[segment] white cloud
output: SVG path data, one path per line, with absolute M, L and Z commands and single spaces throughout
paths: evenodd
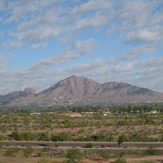
M 154 54 L 156 52 L 156 48 L 150 44 L 149 45 L 145 45 L 140 47 L 135 48 L 131 48 L 133 49 L 125 53 L 119 57 L 115 58 L 117 62 L 118 61 L 126 61 L 136 59 L 145 54 Z
M 62 20 L 62 18 L 58 17 L 62 14 L 66 12 L 66 11 L 63 7 L 59 6 L 55 6 L 54 8 L 50 9 L 46 12 L 43 14 L 41 13 L 36 15 L 38 16 L 34 17 L 30 17 L 32 18 L 29 20 L 24 21 L 20 23 L 17 27 L 17 30 L 18 32 L 23 31 L 29 30 L 29 29 L 34 27 L 37 26 L 43 26 L 43 24 L 49 24 L 49 25 L 61 22 Z
M 131 71 L 135 69 L 135 62 L 130 62 L 132 63 L 122 64 L 118 65 L 114 67 L 114 71 L 124 72 L 129 71 Z
M 45 59 L 30 67 L 30 71 L 32 70 L 37 71 L 41 71 L 48 70 L 50 67 L 62 64 L 66 64 L 71 62 L 75 60 L 76 59 L 80 58 L 81 56 L 90 55 L 93 51 L 94 44 L 94 40 L 93 39 L 89 39 L 81 42 L 76 42 L 76 43 L 72 45 L 67 47 L 62 53 L 62 54 L 56 56 L 50 57 L 52 58 Z
M 84 76 L 90 78 L 94 79 L 102 83 L 110 81 L 119 81 L 136 85 L 147 88 L 152 89 L 163 92 L 162 85 L 161 81 L 163 80 L 163 71 L 162 73 L 163 65 L 163 58 L 159 56 L 159 58 L 148 59 L 144 61 L 137 61 L 125 64 L 121 64 L 117 65 L 117 63 L 113 64 L 111 64 L 109 60 L 97 60 L 87 63 L 82 64 L 77 66 L 72 66 L 72 67 L 68 69 L 68 73 L 71 74 L 76 74 Z
M 118 31 L 121 32 L 121 36 L 125 30 L 130 30 L 126 36 L 127 42 L 152 41 L 158 37 L 158 32 L 146 28 L 139 30 L 135 28 L 143 28 L 147 26 L 152 26 L 157 23 L 161 23 L 163 19 L 162 13 L 158 12 L 152 14 L 153 10 L 162 2 L 160 1 L 150 1 L 142 0 L 138 1 L 134 0 L 133 1 L 123 0 L 118 1 L 98 0 L 87 0 L 89 1 L 79 3 L 71 8 L 61 5 L 63 3 L 67 4 L 65 0 L 60 1 L 48 0 L 46 2 L 43 0 L 27 1 L 23 1 L 18 0 L 13 2 L 9 1 L 6 9 L 7 13 L 11 13 L 8 16 L 8 22 L 17 20 L 18 24 L 15 30 L 13 29 L 11 36 L 19 41 L 26 43 L 33 43 L 41 41 L 48 41 L 55 38 L 69 35 L 79 29 L 81 30 L 88 27 L 94 27 L 97 29 L 107 24 L 109 31 L 114 33 Z
M 76 22 L 76 29 L 81 29 L 91 26 L 96 27 L 101 26 L 107 23 L 108 22 L 108 18 L 110 18 L 106 15 L 103 15 L 97 12 L 91 17 L 84 18 L 82 19 L 78 19 Z
M 76 66 L 72 66 L 67 69 L 62 69 L 48 70 L 44 69 L 41 71 L 35 68 L 31 69 L 27 69 L 16 71 L 14 70 L 10 71 L 4 70 L 0 72 L 1 77 L 0 84 L 6 83 L 0 91 L 6 93 L 10 91 L 23 89 L 26 87 L 31 87 L 36 89 L 39 91 L 47 88 L 54 84 L 60 80 L 65 78 L 73 74 L 85 77 L 91 78 L 101 83 L 112 81 L 119 81 L 145 87 L 156 90 L 163 91 L 161 85 L 162 78 L 163 60 L 162 58 L 152 58 L 154 59 L 149 59 L 145 61 L 129 63 L 127 64 L 120 64 L 118 65 L 114 64 L 110 64 L 109 60 L 105 60 L 99 59 L 86 63 L 81 64 Z M 49 59 L 49 62 L 44 62 L 45 65 L 41 66 L 47 66 L 52 63 Z M 7 84 L 10 84 L 10 88 L 8 88 Z
M 163 31 L 161 27 L 157 28 L 145 29 L 142 29 L 137 31 L 129 32 L 126 37 L 126 42 L 129 43 L 136 43 L 153 42 L 158 41 L 162 39 L 163 39 Z M 159 30 L 156 30 L 157 29 Z
M 112 1 L 104 0 L 89 0 L 91 1 L 87 1 L 86 3 L 83 3 L 79 6 L 74 7 L 72 11 L 72 14 L 78 15 L 85 14 L 85 13 L 93 10 L 94 11 L 98 9 L 104 9 L 102 10 L 106 9 L 106 10 L 112 6 Z
M 0 69 L 1 71 L 3 67 L 4 69 L 4 65 L 5 66 L 7 62 L 4 58 L 0 57 Z
M 119 8 L 120 8 L 119 16 L 121 20 L 124 20 L 124 25 L 130 25 L 130 24 L 135 26 L 136 27 L 141 27 L 145 25 L 146 23 L 151 22 L 147 19 L 150 17 L 152 17 L 152 13 L 155 8 L 160 4 L 161 4 L 161 1 L 157 0 L 159 1 L 141 0 L 131 0 L 133 1 L 126 0 L 122 0 L 117 3 L 117 8 L 119 4 Z
M 26 32 L 20 32 L 19 34 L 15 33 L 12 33 L 12 36 L 16 37 L 18 41 L 19 40 L 23 40 L 27 42 L 28 43 L 35 42 L 33 43 L 40 41 L 45 41 L 56 37 L 60 35 L 61 34 L 63 33 L 61 32 L 65 32 L 67 31 L 68 33 L 68 29 L 57 27 L 50 26 L 38 27 L 38 26 Z
M 9 48 L 12 49 L 19 48 L 21 45 L 21 43 L 19 42 L 10 42 Z
M 163 39 L 163 30 L 162 26 L 163 18 L 162 10 L 157 7 L 162 4 L 162 0 L 131 0 L 89 0 L 85 1 L 75 0 L 70 1 L 62 0 L 29 0 L 25 1 L 19 0 L 0 0 L 0 9 L 3 15 L 1 22 L 3 31 L 0 34 L 2 40 L 0 44 L 4 47 L 8 47 L 16 56 L 19 49 L 26 49 L 30 53 L 35 52 L 30 50 L 38 49 L 51 44 L 51 40 L 56 43 L 55 47 L 60 43 L 65 44 L 66 48 L 60 49 L 61 53 L 49 58 L 49 51 L 43 56 L 48 56 L 44 59 L 38 59 L 36 63 L 20 70 L 14 70 L 5 69 L 5 62 L 0 59 L 0 75 L 1 77 L 0 84 L 5 86 L 1 90 L 1 92 L 6 92 L 29 86 L 40 90 L 48 87 L 58 81 L 70 75 L 75 74 L 95 79 L 102 82 L 106 82 L 110 80 L 114 80 L 126 82 L 143 86 L 149 86 L 152 88 L 163 91 L 161 87 L 162 76 L 163 62 L 161 57 L 159 58 L 160 53 L 156 53 L 161 50 L 161 43 Z M 111 43 L 107 50 L 104 46 L 105 41 Z M 113 47 L 119 47 L 116 51 L 111 50 L 112 44 L 117 45 Z M 1 52 L 7 55 L 8 49 Z M 89 31 L 97 31 L 93 32 L 89 36 Z M 96 51 L 97 46 L 102 48 Z M 14 50 L 9 48 L 19 48 Z M 150 59 L 151 56 L 157 58 Z M 116 56 L 112 56 L 113 52 Z M 152 82 L 152 77 L 155 82 Z M 80 62 L 75 62 L 80 60 Z
M 7 9 L 11 16 L 9 16 L 7 20 L 4 22 L 9 23 L 13 21 L 20 21 L 22 18 L 23 20 L 29 16 L 26 15 L 33 14 L 34 12 L 38 12 L 45 8 L 47 8 L 47 7 L 55 4 L 59 2 L 58 0 L 48 0 L 45 2 L 44 0 L 40 0 L 30 1 L 32 0 L 24 1 L 19 0 L 15 1 L 8 1 L 8 5 Z M 62 0 L 59 1 L 62 2 Z
M 46 42 L 38 42 L 40 43 L 36 43 L 31 45 L 31 49 L 34 50 L 39 49 L 46 46 L 48 43 Z
M 131 1 L 127 0 L 121 0 L 113 4 L 116 6 L 114 7 L 118 9 L 118 10 L 114 12 L 112 12 L 114 19 L 114 20 L 111 25 L 110 23 L 110 28 L 108 29 L 107 34 L 111 35 L 109 34 L 117 33 L 121 35 L 125 33 L 123 32 L 128 32 L 141 29 L 155 26 L 156 24 L 158 25 L 162 25 L 163 17 L 162 10 L 157 10 L 156 8 L 163 3 L 162 2 L 161 0 L 156 1 L 144 0 L 138 0 L 140 1 L 134 0 Z

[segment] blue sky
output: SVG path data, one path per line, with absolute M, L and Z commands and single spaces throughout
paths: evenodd
M 69 0 L 29 0 L 25 1 L 19 0 L 0 0 L 0 94 L 4 94 L 16 90 L 22 90 L 28 87 L 35 88 L 38 92 L 47 88 L 59 81 L 69 76 L 74 75 L 90 78 L 101 83 L 112 81 L 116 81 L 128 83 L 162 92 L 163 94 L 163 4 L 163 0 Z

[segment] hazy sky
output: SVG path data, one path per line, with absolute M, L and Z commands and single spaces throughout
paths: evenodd
M 102 83 L 110 81 L 119 81 L 163 92 L 163 0 L 0 0 L 0 94 L 8 93 L 14 90 L 21 90 L 27 87 L 31 87 L 39 91 L 47 88 L 54 84 L 60 80 L 73 75 L 87 77 Z

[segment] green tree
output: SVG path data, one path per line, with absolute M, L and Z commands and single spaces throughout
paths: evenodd
M 126 136 L 122 135 L 118 137 L 118 142 L 119 148 L 124 141 L 125 139 L 125 137 Z
M 14 139 L 15 140 L 20 140 L 20 138 L 18 132 L 13 131 L 15 132 L 13 132 L 8 136 Z

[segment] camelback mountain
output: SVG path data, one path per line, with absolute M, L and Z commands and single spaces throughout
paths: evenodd
M 158 92 L 124 83 L 118 82 L 113 81 L 102 84 L 99 83 L 90 79 L 76 76 L 72 76 L 70 77 L 65 79 L 61 81 L 60 81 L 47 89 L 38 93 L 34 90 L 30 88 L 27 88 L 23 91 L 18 91 L 5 95 L 1 95 L 0 98 L 0 105 L 3 106 L 3 105 L 10 106 L 42 105 L 46 105 L 50 106 L 55 105 L 66 105 L 78 103 L 82 103 L 84 104 L 96 102 L 107 103 L 130 103 L 153 102 L 163 102 L 163 94 Z

